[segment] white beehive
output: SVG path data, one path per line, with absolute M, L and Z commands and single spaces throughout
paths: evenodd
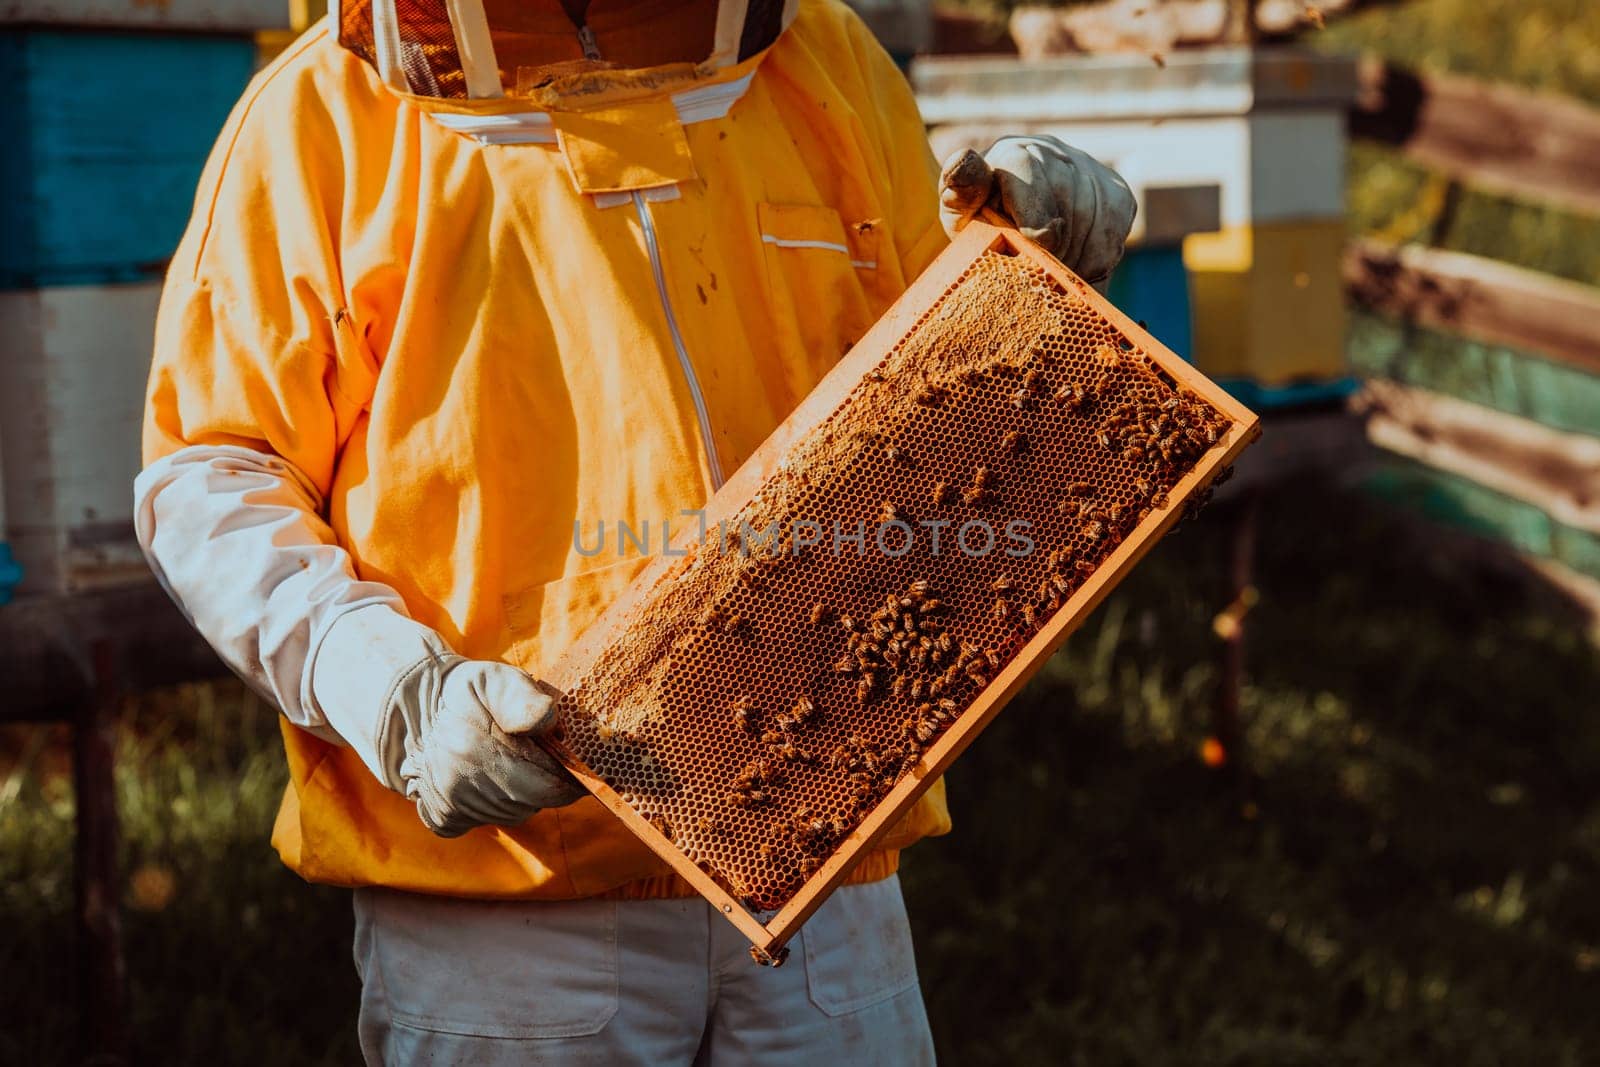
M 1132 240 L 1149 245 L 1181 244 L 1195 311 L 1192 356 L 1203 371 L 1232 388 L 1240 381 L 1275 389 L 1301 382 L 1330 382 L 1345 377 L 1342 262 L 1344 231 L 1345 113 L 1356 96 L 1355 60 L 1289 48 L 1220 48 L 1173 51 L 1158 62 L 1145 55 L 1067 56 L 1025 61 L 998 57 L 933 57 L 919 59 L 912 72 L 919 104 L 938 155 L 968 146 L 982 150 L 1001 134 L 1056 135 L 1120 171 L 1140 201 Z
M 29 594 L 77 592 L 149 577 L 133 536 L 131 484 L 139 468 L 140 424 L 160 283 L 148 283 L 0 291 L 0 479 L 3 483 L 5 536 L 24 571 L 19 592 Z

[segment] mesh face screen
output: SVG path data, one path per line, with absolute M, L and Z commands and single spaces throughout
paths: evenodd
M 1080 592 L 1115 548 L 1129 538 L 1151 540 L 1179 502 L 1168 495 L 1200 463 L 1221 471 L 1220 443 L 1242 448 L 1229 417 L 1172 378 L 1086 298 L 1031 259 L 992 248 L 971 258 L 961 275 L 820 423 L 813 426 L 727 524 L 720 543 L 716 529 L 608 621 L 609 643 L 573 674 L 562 704 L 561 748 L 576 770 L 600 781 L 654 830 L 637 828 L 658 851 L 679 853 L 754 914 L 780 909 L 802 895 L 834 850 L 865 845 L 851 834 L 905 776 L 932 778 L 927 756 L 1024 649 L 1059 613 L 1082 614 L 1090 603 Z
M 399 63 L 411 92 L 419 95 L 439 98 L 466 99 L 468 92 L 446 6 L 438 0 L 395 0 L 399 37 Z M 372 66 L 377 67 L 371 0 L 347 0 L 338 7 L 340 44 Z

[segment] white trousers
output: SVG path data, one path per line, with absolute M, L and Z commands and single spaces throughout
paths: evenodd
M 429 897 L 376 889 L 356 890 L 355 958 L 363 983 L 358 1032 L 366 1062 L 373 1065 L 650 1065 L 654 1067 L 791 1067 L 795 1065 L 917 1067 L 935 1062 L 898 878 L 839 889 L 790 942 L 792 953 L 782 968 L 759 967 L 751 960 L 745 938 L 701 899 L 500 903 Z

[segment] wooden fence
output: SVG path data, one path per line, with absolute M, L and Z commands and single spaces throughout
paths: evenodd
M 1600 289 L 1423 243 L 1394 245 L 1368 239 L 1350 244 L 1343 269 L 1353 310 L 1352 357 L 1370 379 L 1357 401 L 1373 443 L 1405 460 L 1386 476 L 1394 494 L 1420 499 L 1431 513 L 1502 540 L 1558 569 L 1562 581 L 1600 602 Z M 1362 66 L 1362 96 L 1350 122 L 1352 136 L 1390 146 L 1446 183 L 1431 230 L 1434 243 L 1445 239 L 1461 189 L 1469 188 L 1583 215 L 1600 215 L 1600 110 L 1563 98 L 1456 76 L 1421 74 L 1368 59 Z

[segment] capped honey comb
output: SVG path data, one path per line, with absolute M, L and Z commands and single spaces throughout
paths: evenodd
M 1096 604 L 1258 433 L 1257 419 L 1016 231 L 974 221 L 708 504 L 706 540 L 694 531 L 656 561 L 556 665 L 549 680 L 562 692 L 554 752 L 590 789 L 751 939 L 758 959 L 769 959 Z

